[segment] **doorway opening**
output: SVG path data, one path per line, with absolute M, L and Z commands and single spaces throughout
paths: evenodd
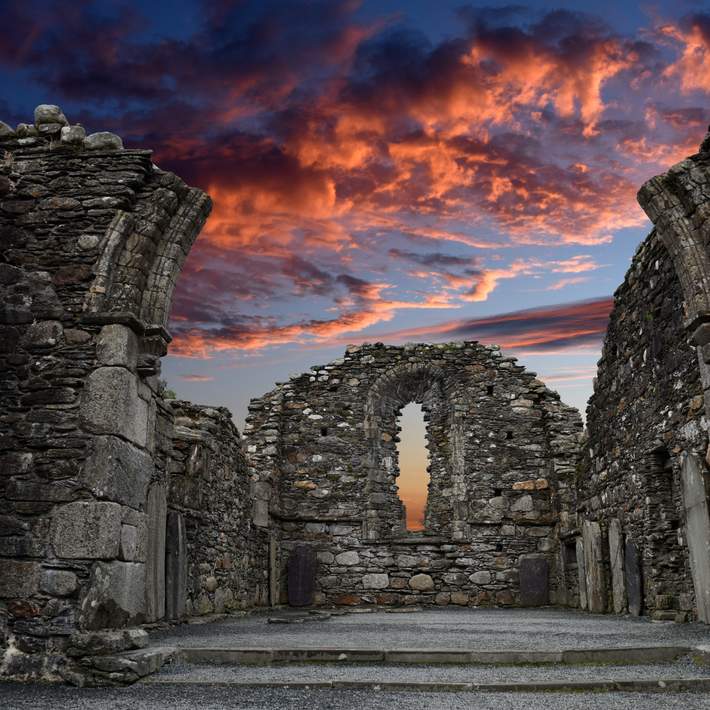
M 406 518 L 406 530 L 412 532 L 419 532 L 425 530 L 425 516 L 428 496 L 430 477 L 428 470 L 429 464 L 429 453 L 426 443 L 426 422 L 421 404 L 412 402 L 402 409 L 398 418 L 399 432 L 399 440 L 397 445 L 399 474 L 397 479 L 398 495 L 405 508 Z

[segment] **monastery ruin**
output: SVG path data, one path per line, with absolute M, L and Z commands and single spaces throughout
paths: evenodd
M 245 432 L 238 432 L 227 409 L 165 399 L 160 383 L 160 361 L 171 341 L 167 326 L 174 284 L 212 206 L 208 196 L 152 164 L 150 151 L 128 149 L 110 132 L 87 135 L 55 106 L 41 105 L 32 124 L 0 125 L 0 369 L 2 376 L 0 471 L 0 674 L 14 678 L 61 679 L 78 685 L 133 681 L 154 669 L 122 663 L 118 654 L 147 645 L 146 623 L 284 604 L 299 606 L 561 606 L 611 614 L 649 615 L 652 619 L 710 623 L 710 518 L 708 512 L 708 414 L 710 410 L 710 137 L 698 152 L 642 186 L 638 200 L 654 224 L 617 292 L 584 430 L 579 413 L 495 345 L 474 342 L 350 346 L 341 358 L 292 378 L 250 404 Z M 421 403 L 425 413 L 431 477 L 423 532 L 408 532 L 397 488 L 397 417 L 409 402 Z

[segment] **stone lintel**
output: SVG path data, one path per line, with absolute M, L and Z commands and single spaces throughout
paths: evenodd
M 149 326 L 135 314 L 129 311 L 117 311 L 115 312 L 107 312 L 85 313 L 82 317 L 82 322 L 87 324 L 96 325 L 102 325 L 117 324 L 124 325 L 132 329 L 137 335 L 141 336 L 145 335 Z

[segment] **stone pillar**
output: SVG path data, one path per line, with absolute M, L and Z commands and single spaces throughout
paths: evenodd
M 155 621 L 165 616 L 165 554 L 167 507 L 165 486 L 161 483 L 153 483 L 149 489 L 146 508 L 148 519 L 148 536 L 145 591 L 146 599 L 146 621 Z
M 696 454 L 685 454 L 682 459 L 681 476 L 685 513 L 686 534 L 690 564 L 695 592 L 697 615 L 699 620 L 705 623 L 710 623 L 710 521 L 707 492 L 703 470 L 704 466 Z
M 604 568 L 602 537 L 600 526 L 598 522 L 585 521 L 583 525 L 583 539 L 585 566 L 585 572 L 588 606 L 590 611 L 596 613 L 603 613 L 606 609 L 606 590 Z
M 625 584 L 627 592 L 628 604 L 629 613 L 634 616 L 639 616 L 643 608 L 643 591 L 642 568 L 641 568 L 639 551 L 636 545 L 632 541 L 627 540 L 625 545 L 624 564 Z
M 624 541 L 620 523 L 618 519 L 613 519 L 610 521 L 608 534 L 609 540 L 609 546 L 614 612 L 621 615 L 626 609 L 626 587 L 624 571 Z
M 579 608 L 583 610 L 588 610 L 588 598 L 587 591 L 586 570 L 583 539 L 579 536 L 576 540 L 576 555 L 578 575 L 579 597 Z

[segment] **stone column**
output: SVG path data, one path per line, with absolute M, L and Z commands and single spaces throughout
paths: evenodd
M 577 536 L 576 541 L 576 555 L 578 576 L 579 596 L 579 608 L 583 610 L 588 610 L 588 600 L 587 589 L 586 570 L 583 538 Z

